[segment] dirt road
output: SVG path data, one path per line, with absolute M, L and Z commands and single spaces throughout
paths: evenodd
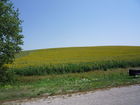
M 5 105 L 140 105 L 140 85 L 136 85 L 134 86 L 130 86 L 118 88 L 113 88 L 104 90 L 100 90 L 93 92 L 82 93 L 78 93 L 70 95 L 54 96 L 46 98 L 30 100 L 30 101 L 25 100 L 22 102 L 19 101 L 2 104 Z

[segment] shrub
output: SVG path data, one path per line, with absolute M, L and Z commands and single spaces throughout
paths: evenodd
M 11 83 L 12 83 L 16 80 L 15 75 L 16 74 L 12 71 L 8 70 L 8 68 L 6 67 L 1 67 L 0 70 L 0 84 Z

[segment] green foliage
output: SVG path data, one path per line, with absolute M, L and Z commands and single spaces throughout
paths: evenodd
M 22 32 L 22 29 L 20 25 L 21 25 L 21 21 L 18 16 L 19 16 L 18 10 L 15 10 L 13 4 L 8 0 L 0 0 L 0 67 L 1 67 L 5 64 L 7 64 L 13 62 L 14 56 L 17 53 L 21 50 L 21 47 L 19 45 L 23 44 L 22 37 L 23 39 L 23 35 L 19 34 Z
M 0 83 L 12 82 L 14 79 L 14 74 L 9 71 L 8 70 L 4 65 L 7 64 L 12 63 L 14 59 L 16 53 L 18 53 L 21 49 L 20 45 L 24 44 L 23 43 L 22 39 L 23 37 L 24 36 L 20 34 L 22 31 L 21 25 L 20 27 L 22 21 L 20 20 L 18 16 L 19 16 L 18 10 L 15 10 L 13 5 L 11 1 L 7 0 L 0 0 Z
M 15 75 L 14 72 L 10 71 L 9 71 L 7 67 L 1 67 L 0 70 L 0 84 L 10 83 L 14 82 L 16 78 L 15 79 Z
M 60 64 L 48 65 L 32 66 L 25 67 L 21 68 L 15 68 L 10 70 L 12 71 L 19 75 L 29 76 L 34 75 L 40 75 L 53 74 L 57 74 L 74 73 L 86 72 L 90 71 L 101 70 L 106 71 L 107 69 L 116 68 L 121 68 L 132 67 L 136 67 L 140 66 L 140 60 L 132 61 L 119 61 L 116 60 L 112 61 L 107 61 L 95 62 L 87 63 L 71 64 Z

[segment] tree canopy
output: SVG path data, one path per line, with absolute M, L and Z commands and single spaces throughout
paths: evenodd
M 23 40 L 23 35 L 21 34 L 22 30 L 21 24 L 22 22 L 19 17 L 19 13 L 18 9 L 15 9 L 12 2 L 9 0 L 0 0 L 0 68 L 5 64 L 12 63 L 14 59 L 15 54 L 19 52 L 20 50 L 21 52 L 21 46 L 19 46 L 23 44 L 22 38 Z

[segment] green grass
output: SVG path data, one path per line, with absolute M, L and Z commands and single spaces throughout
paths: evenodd
M 4 101 L 5 100 L 16 99 L 27 98 L 45 96 L 51 95 L 62 94 L 77 92 L 95 90 L 101 88 L 114 87 L 123 85 L 127 85 L 136 84 L 140 83 L 140 77 L 136 78 L 130 77 L 128 75 L 128 68 L 126 69 L 111 69 L 107 71 L 100 71 L 100 70 L 82 73 L 73 73 L 57 75 L 38 76 L 19 76 L 17 81 L 15 83 L 11 84 L 6 84 L 2 86 L 0 86 L 0 102 Z
M 98 47 L 79 47 L 63 48 L 43 49 L 39 50 L 25 51 L 15 56 L 17 57 L 15 61 L 12 65 L 9 65 L 10 69 L 14 70 L 16 74 L 21 75 L 37 75 L 56 74 L 72 73 L 81 72 L 85 72 L 97 70 L 106 70 L 112 68 L 120 68 L 133 67 L 140 66 L 140 46 L 102 46 Z
M 13 64 L 9 64 L 10 70 L 12 70 L 17 74 L 17 80 L 13 83 L 4 84 L 0 84 L 0 103 L 4 100 L 16 99 L 25 98 L 35 97 L 47 95 L 51 95 L 71 93 L 75 92 L 95 90 L 101 88 L 113 87 L 118 86 L 124 85 L 139 84 L 140 82 L 140 76 L 137 78 L 130 77 L 128 74 L 128 67 L 140 67 L 140 46 L 101 46 L 99 47 L 82 47 L 64 48 L 44 49 L 40 50 L 24 51 L 17 55 L 16 54 L 16 59 Z

